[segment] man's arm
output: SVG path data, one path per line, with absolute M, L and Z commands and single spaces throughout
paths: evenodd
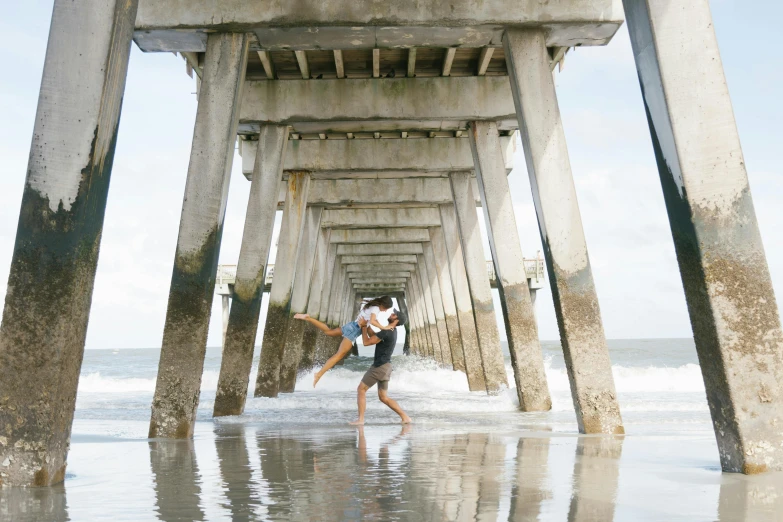
M 370 346 L 378 344 L 381 340 L 372 330 L 368 328 L 366 321 L 363 320 L 359 322 L 362 330 L 362 341 L 364 346 Z M 373 333 L 371 338 L 368 331 L 368 330 Z

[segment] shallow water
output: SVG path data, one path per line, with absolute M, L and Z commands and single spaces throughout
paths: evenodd
M 579 437 L 559 344 L 543 343 L 554 410 L 546 413 L 520 414 L 513 388 L 495 396 L 468 392 L 465 376 L 416 357 L 395 356 L 390 393 L 414 419 L 414 425 L 404 429 L 374 395 L 368 395 L 367 426 L 360 430 L 346 425 L 355 415 L 355 388 L 371 360 L 367 357 L 352 358 L 323 378 L 313 391 L 311 374 L 300 377 L 296 392 L 273 399 L 249 399 L 244 416 L 211 419 L 220 352 L 208 350 L 194 441 L 147 440 L 146 436 L 159 350 L 94 350 L 85 353 L 65 484 L 51 489 L 0 489 L 0 520 L 596 520 L 783 520 L 783 473 L 752 477 L 721 473 L 695 351 L 690 340 L 610 341 L 613 369 L 627 437 Z

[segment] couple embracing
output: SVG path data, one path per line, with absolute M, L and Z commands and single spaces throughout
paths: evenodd
M 363 303 L 357 319 L 338 328 L 330 328 L 325 324 L 305 314 L 296 314 L 294 318 L 306 321 L 320 329 L 328 336 L 334 337 L 343 336 L 337 353 L 332 356 L 316 374 L 314 378 L 314 387 L 325 373 L 349 353 L 354 342 L 361 335 L 363 346 L 376 346 L 373 364 L 364 375 L 357 389 L 358 419 L 350 424 L 355 425 L 363 425 L 366 406 L 366 391 L 378 384 L 378 399 L 400 416 L 401 421 L 404 425 L 411 422 L 410 418 L 388 394 L 388 386 L 392 371 L 391 357 L 396 345 L 397 336 L 396 327 L 405 325 L 407 318 L 404 313 L 398 310 L 393 310 L 389 318 L 389 324 L 385 326 L 378 321 L 377 315 L 392 308 L 393 302 L 390 296 L 382 296 Z M 377 333 L 370 325 L 378 329 Z

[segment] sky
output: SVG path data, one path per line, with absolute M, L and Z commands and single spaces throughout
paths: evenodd
M 627 31 L 624 25 L 607 47 L 582 47 L 566 55 L 564 70 L 556 75 L 558 97 L 605 331 L 608 338 L 652 338 L 691 337 L 691 331 Z M 160 348 L 196 110 L 195 81 L 187 76 L 182 59 L 169 53 L 143 54 L 133 44 L 86 343 L 86 348 Z M 771 1 L 758 2 L 752 10 L 735 0 L 712 0 L 711 5 L 719 45 L 741 139 L 755 206 L 774 286 L 779 295 L 783 290 L 783 230 L 778 226 L 783 185 L 777 148 L 783 143 L 783 108 L 779 96 L 783 73 L 777 50 L 778 21 L 783 17 L 783 4 Z M 0 22 L 0 170 L 0 280 L 7 281 L 19 213 L 53 1 L 30 0 L 5 4 Z M 524 256 L 535 257 L 541 246 L 521 145 L 509 178 Z M 235 157 L 219 262 L 236 264 L 250 185 L 241 174 L 239 155 Z M 541 339 L 559 339 L 549 286 L 539 291 L 536 308 Z M 220 299 L 214 299 L 208 346 L 220 346 L 221 324 Z M 0 284 L 0 296 L 5 297 L 5 284 Z

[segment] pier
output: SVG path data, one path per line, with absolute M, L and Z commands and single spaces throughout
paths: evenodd
M 535 294 L 547 278 L 553 297 L 579 433 L 608 437 L 625 433 L 552 75 L 577 47 L 607 45 L 622 24 L 627 24 L 723 471 L 752 474 L 783 470 L 783 334 L 707 0 L 696 0 L 675 6 L 665 0 L 571 0 L 560 2 L 437 0 L 428 3 L 303 1 L 283 2 L 140 0 L 55 1 L 0 336 L 0 486 L 47 486 L 64 481 L 76 399 L 131 45 L 149 53 L 179 53 L 183 72 L 196 78 L 198 102 L 186 184 L 181 213 L 149 430 L 150 439 L 192 439 L 214 294 L 223 296 L 223 349 L 213 415 L 242 415 L 249 392 L 269 399 L 296 392 L 296 378 L 335 353 L 340 338 L 327 338 L 291 318 L 305 312 L 335 328 L 354 319 L 361 298 L 389 294 L 408 315 L 405 351 L 459 373 L 471 391 L 495 394 L 514 387 L 520 413 L 549 411 L 552 405 L 536 323 Z M 521 142 L 544 250 L 540 259 L 522 251 L 508 180 L 517 144 Z M 235 147 L 250 191 L 237 266 L 217 265 Z M 508 341 L 514 381 L 507 378 L 501 347 L 501 330 Z M 283 213 L 275 259 L 269 257 L 276 213 Z M 255 343 L 262 345 L 254 390 L 249 390 Z M 263 295 L 268 292 L 268 311 L 262 335 L 257 335 Z M 486 260 L 479 219 L 484 219 L 492 260 Z M 503 321 L 497 322 L 492 290 L 497 289 Z

